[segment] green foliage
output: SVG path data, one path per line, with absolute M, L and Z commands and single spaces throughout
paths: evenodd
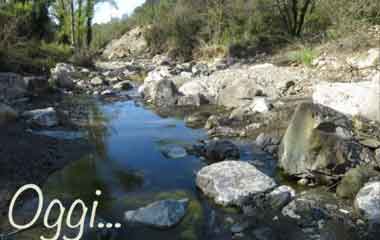
M 128 19 L 114 19 L 109 22 L 104 24 L 95 24 L 93 27 L 93 39 L 91 43 L 91 49 L 95 51 L 103 48 L 111 41 L 115 39 L 119 39 L 123 34 L 129 30 L 130 30 L 129 21 L 126 20 Z
M 67 61 L 68 57 L 71 55 L 71 51 L 69 47 L 62 45 L 58 45 L 54 43 L 48 43 L 35 41 L 26 42 L 20 43 L 13 45 L 11 49 L 0 49 L 0 71 L 11 72 L 27 73 L 40 74 L 44 74 L 48 73 L 51 68 L 54 67 L 57 62 L 62 62 Z
M 300 64 L 306 65 L 307 66 L 311 66 L 314 59 L 315 59 L 317 55 L 315 51 L 316 50 L 314 50 L 310 48 L 303 48 L 300 50 L 294 51 L 290 53 L 289 53 L 288 57 L 290 61 Z
M 75 65 L 84 67 L 89 68 L 90 68 L 94 67 L 94 63 L 95 53 L 87 49 L 85 50 L 76 51 L 70 58 L 69 61 Z
M 316 43 L 328 40 L 331 35 L 339 37 L 345 34 L 350 34 L 359 25 L 379 23 L 380 17 L 376 1 L 366 0 L 361 1 L 345 0 L 330 1 L 326 0 L 210 0 L 203 1 L 197 0 L 188 1 L 180 0 L 164 0 L 158 1 L 150 0 L 139 8 L 135 12 L 127 21 L 130 26 L 142 25 L 151 26 L 145 35 L 151 49 L 156 53 L 167 51 L 183 57 L 195 56 L 207 56 L 220 53 L 219 49 L 230 49 L 230 54 L 244 57 L 257 54 L 258 52 L 272 50 L 297 41 L 301 39 L 307 42 Z M 303 58 L 302 62 L 308 62 L 308 54 L 300 54 L 299 58 Z

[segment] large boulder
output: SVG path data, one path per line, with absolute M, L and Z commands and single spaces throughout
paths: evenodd
M 21 75 L 20 75 L 13 73 L 0 73 L 0 100 L 13 99 L 23 97 L 27 92 L 27 85 L 24 81 Z
M 293 71 L 292 69 L 283 67 L 278 67 L 271 64 L 260 64 L 247 68 L 245 67 L 233 69 L 227 69 L 213 73 L 209 76 L 202 76 L 186 83 L 178 89 L 183 95 L 189 95 L 200 94 L 209 100 L 209 102 L 217 104 L 222 106 L 234 108 L 248 104 L 258 96 L 267 96 L 271 98 L 277 98 L 283 94 L 283 89 L 291 82 L 295 84 L 302 81 L 306 78 L 302 72 Z
M 14 120 L 18 117 L 18 113 L 14 109 L 7 105 L 0 103 L 0 125 L 1 125 Z
M 371 222 L 375 222 L 379 223 L 380 221 L 380 182 L 371 182 L 364 186 L 359 192 L 356 197 L 354 206 L 357 211 L 362 217 Z
M 28 122 L 29 122 L 34 125 L 41 127 L 53 127 L 57 125 L 59 123 L 57 114 L 55 109 L 51 107 L 48 107 L 50 108 L 31 110 L 32 111 L 27 111 L 23 113 L 23 117 L 27 118 Z
M 365 161 L 363 157 L 366 150 L 363 146 L 350 140 L 345 140 L 336 135 L 336 124 L 329 122 L 324 122 L 324 117 L 322 113 L 323 107 L 310 103 L 301 103 L 297 108 L 282 140 L 279 152 L 279 167 L 283 169 L 285 173 L 293 176 L 321 178 L 320 181 L 329 180 L 328 176 L 334 177 L 336 175 L 344 174 L 346 170 L 355 166 Z
M 276 187 L 276 184 L 274 180 L 260 171 L 255 167 L 247 162 L 237 161 L 224 161 L 210 165 L 203 168 L 197 173 L 196 184 L 206 196 L 213 198 L 216 203 L 226 206 L 232 205 L 237 206 L 241 206 L 248 198 L 258 194 L 268 192 Z
M 317 84 L 314 88 L 313 99 L 314 103 L 320 104 L 331 108 L 342 113 L 354 116 L 361 116 L 373 120 L 380 121 L 380 109 L 379 105 L 380 101 L 380 72 L 379 72 L 371 77 L 372 81 L 368 81 L 352 83 L 330 83 L 326 82 Z
M 51 75 L 50 82 L 51 84 L 61 88 L 65 88 L 70 89 L 74 87 L 74 82 L 73 78 L 75 74 L 76 71 L 74 66 L 70 64 L 63 63 L 59 63 L 55 66 L 56 67 L 51 69 Z
M 144 28 L 140 27 L 137 27 L 124 34 L 120 39 L 111 41 L 106 47 L 103 52 L 103 56 L 108 59 L 112 59 L 123 58 L 135 55 L 141 53 L 146 50 L 147 46 L 144 36 Z
M 178 96 L 178 92 L 176 87 L 172 81 L 165 79 L 162 80 L 157 82 L 152 86 L 150 99 L 152 100 L 153 104 L 154 104 L 159 107 L 169 107 L 174 106 L 177 102 Z
M 144 81 L 144 84 L 140 86 L 138 90 L 140 94 L 141 94 L 146 98 L 150 98 L 153 94 L 153 89 L 157 83 L 161 81 L 161 80 L 168 79 L 172 76 L 170 72 L 168 67 L 165 66 L 154 69 L 153 71 L 150 71 Z
M 208 84 L 204 81 L 199 79 L 197 80 L 189 81 L 185 82 L 181 87 L 180 85 L 179 91 L 182 95 L 187 96 L 195 96 L 197 95 L 203 97 L 201 98 L 207 99 L 208 102 L 215 103 L 215 98 L 214 94 L 210 91 Z
M 183 199 L 181 200 L 166 200 L 155 202 L 145 207 L 133 211 L 129 211 L 125 213 L 125 218 L 127 222 L 132 223 L 136 223 L 153 227 L 160 228 L 169 228 L 174 226 L 178 224 L 183 218 L 186 214 L 187 209 L 189 200 L 187 199 Z

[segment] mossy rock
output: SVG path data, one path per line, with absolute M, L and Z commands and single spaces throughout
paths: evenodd
M 371 177 L 373 177 L 379 174 L 372 167 L 366 166 L 359 166 L 357 167 L 352 169 L 347 172 L 338 186 L 336 192 L 338 197 L 353 199 L 359 191 Z

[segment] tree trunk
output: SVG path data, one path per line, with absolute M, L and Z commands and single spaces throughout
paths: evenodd
M 92 40 L 92 17 L 88 17 L 90 18 L 87 18 L 87 38 L 86 36 L 87 40 L 87 47 L 90 48 Z
M 77 30 L 77 43 L 79 48 L 81 48 L 82 44 L 82 33 L 81 29 L 83 24 L 82 17 L 82 12 L 83 0 L 78 0 L 78 13 Z
M 87 1 L 86 12 L 86 33 L 86 44 L 89 49 L 92 41 L 92 22 L 93 20 L 95 0 L 89 0 Z
M 76 48 L 75 27 L 75 15 L 74 0 L 71 0 L 70 3 L 71 19 L 71 35 L 72 45 L 75 49 Z
M 304 5 L 301 10 L 299 23 L 298 24 L 298 28 L 296 34 L 298 36 L 300 36 L 302 32 L 304 23 L 305 22 L 305 18 L 308 11 L 309 7 L 312 2 L 312 0 L 305 0 Z

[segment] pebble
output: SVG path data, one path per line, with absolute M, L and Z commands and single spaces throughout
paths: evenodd
M 296 183 L 301 186 L 305 186 L 308 185 L 309 182 L 308 179 L 305 178 L 301 179 Z

